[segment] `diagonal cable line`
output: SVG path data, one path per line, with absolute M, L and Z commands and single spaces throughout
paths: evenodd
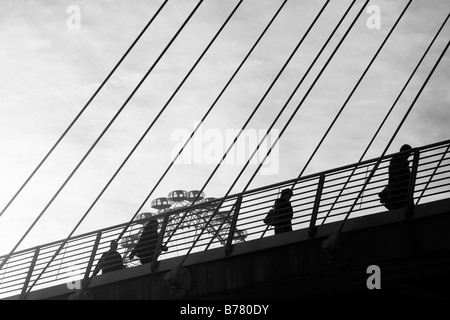
M 331 0 L 327 0 L 311 24 L 288 58 L 260 100 L 246 121 L 243 125 L 239 132 L 234 139 L 232 143 L 226 151 L 217 165 L 206 181 L 199 193 L 203 192 L 206 187 L 223 162 L 227 156 L 229 152 L 233 147 L 239 138 L 241 134 L 245 129 L 271 90 L 294 56 L 320 17 L 327 6 Z
M 118 241 L 122 238 L 128 228 L 144 206 L 153 194 L 156 189 L 162 181 L 190 141 L 211 112 L 216 105 L 219 100 L 227 89 L 250 56 L 274 21 L 277 17 L 288 0 L 284 0 L 282 4 L 277 11 L 268 24 L 264 29 L 256 41 L 243 59 L 238 67 L 223 88 L 208 110 L 207 111 L 182 147 L 169 165 L 164 172 L 155 185 L 133 216 L 128 224 L 123 230 L 119 236 L 117 240 Z
M 63 248 L 96 204 L 121 170 L 144 139 L 167 107 L 203 58 L 223 30 L 244 0 L 240 0 L 233 10 L 204 50 L 191 68 L 173 93 L 155 118 L 150 125 L 145 131 L 138 141 L 121 164 L 104 187 L 70 233 L 55 252 L 51 259 L 47 263 L 39 275 L 35 280 L 33 284 L 29 287 L 28 292 L 30 292 L 32 288 L 37 282 L 45 271 Z
M 357 162 L 362 162 L 368 151 L 381 130 L 387 120 L 400 99 L 413 77 L 425 58 L 432 47 L 435 41 L 438 37 L 441 31 L 444 27 L 450 17 L 450 13 L 446 18 L 437 32 L 429 45 L 419 61 L 405 84 L 392 105 L 382 121 L 363 153 Z M 333 209 L 339 198 L 342 194 L 356 170 L 356 166 L 350 174 L 349 178 L 341 189 L 334 202 L 328 211 L 321 224 L 323 224 Z
M 153 64 L 120 108 L 93 144 L 74 169 L 69 175 L 54 195 L 29 228 L 18 242 L 11 251 L 5 258 L 0 265 L 0 270 L 28 234 L 42 216 L 64 188 L 69 181 L 99 142 L 114 122 L 143 83 L 153 70 L 154 68 L 178 36 L 190 20 L 204 0 L 200 0 L 184 22 Z
M 216 172 L 219 168 L 231 149 L 239 138 L 241 133 L 243 132 L 250 121 L 256 113 L 260 106 L 267 96 L 281 75 L 284 71 L 291 60 L 318 20 L 326 8 L 330 1 L 327 0 L 308 28 L 307 30 L 292 52 L 289 57 L 272 82 L 244 124 L 230 146 L 228 148 L 217 165 L 204 184 L 198 194 L 196 198 L 202 193 Z M 206 229 L 202 229 L 199 235 L 184 257 L 181 263 L 182 264 L 193 248 L 198 240 Z M 175 231 L 187 215 L 188 211 L 186 211 L 182 218 L 179 221 L 175 229 Z M 210 222 L 215 215 L 211 215 Z M 191 203 L 195 203 L 196 199 L 195 200 Z
M 276 140 L 268 151 L 266 155 L 263 159 L 260 164 L 255 171 L 245 188 L 246 189 L 254 178 L 259 170 L 262 166 L 264 162 L 270 154 L 276 144 L 279 140 L 297 112 L 300 107 L 303 103 L 307 97 L 322 73 L 329 63 L 329 59 L 324 67 L 320 72 L 318 77 L 315 80 L 312 85 L 303 98 L 279 134 Z M 398 23 L 401 19 L 408 8 L 412 1 L 410 0 L 398 18 L 385 39 L 371 61 L 363 74 L 363 76 L 358 80 L 357 84 L 352 91 L 351 94 L 344 104 L 343 107 L 344 107 L 353 93 L 356 89 L 365 74 L 388 39 Z M 318 148 L 316 148 L 309 160 L 298 177 L 300 178 L 310 161 L 314 155 Z M 291 191 L 295 186 L 296 182 L 294 182 L 291 188 Z M 267 226 L 263 234 L 267 231 L 269 226 Z M 330 126 L 325 135 L 328 133 L 331 128 Z M 338 115 L 342 112 L 343 108 L 342 107 Z M 337 116 L 332 124 L 333 125 L 337 118 Z M 323 137 L 321 141 L 323 141 Z
M 316 56 L 299 82 L 271 124 L 262 138 L 238 175 L 232 184 L 224 197 L 228 196 L 231 192 L 233 188 L 240 178 L 250 163 L 253 158 L 259 150 L 261 145 L 267 137 L 277 122 L 284 112 L 287 107 L 310 72 L 328 45 L 354 5 L 357 0 L 353 0 L 352 2 L 331 33 Z M 245 192 L 247 190 L 246 188 L 241 192 Z
M 271 152 L 273 148 L 283 134 L 290 122 L 298 111 L 301 106 L 321 76 L 347 36 L 362 13 L 370 0 L 367 0 L 358 13 L 333 51 L 317 76 L 306 93 L 302 100 L 296 108 L 291 116 L 289 120 L 285 125 L 279 135 L 277 139 L 272 145 L 263 159 L 247 183 L 242 192 L 246 191 L 255 177 L 257 173 L 262 166 L 264 162 Z M 353 2 L 341 20 L 338 24 L 333 32 L 323 46 L 316 58 L 310 66 L 305 75 L 301 80 L 290 97 L 273 123 L 268 131 L 269 132 L 274 125 L 281 113 L 290 101 L 293 96 L 298 88 L 301 84 L 306 76 L 312 68 L 329 41 L 330 41 L 333 35 L 338 28 L 345 16 L 353 5 Z M 247 162 L 245 167 L 240 173 L 234 182 L 232 188 L 249 163 L 251 159 L 251 157 Z M 262 140 L 258 145 L 255 151 L 253 152 L 252 157 L 256 154 L 262 142 Z M 268 230 L 268 225 L 263 234 Z M 218 206 L 220 208 L 220 207 L 223 202 Z M 234 206 L 230 211 L 231 212 L 233 210 Z M 267 133 L 264 137 L 267 137 Z M 231 193 L 231 187 L 229 191 Z
M 356 0 L 354 0 L 347 9 L 325 42 L 301 79 L 298 83 L 289 97 L 269 127 L 261 140 L 258 144 L 253 152 L 248 159 L 238 175 L 233 182 L 226 193 L 223 197 L 224 198 L 228 196 L 250 163 L 253 158 L 257 153 L 261 145 L 267 137 L 272 129 L 275 125 L 295 95 L 299 88 L 302 84 L 324 51 L 347 16 L 355 4 Z M 223 202 L 221 202 L 216 210 L 213 214 L 214 216 L 220 207 L 221 207 Z M 234 210 L 234 204 L 229 213 L 230 214 Z M 218 229 L 222 227 L 225 221 L 224 220 Z M 240 192 L 244 192 L 248 189 L 246 188 Z M 211 243 L 211 241 L 206 248 L 206 251 Z M 352 28 L 353 24 L 349 27 Z
M 191 202 L 191 205 L 195 203 L 210 181 L 238 139 L 240 135 L 246 127 L 260 106 L 275 84 L 278 79 L 281 75 L 309 33 L 331 0 L 327 0 L 319 12 L 314 19 L 301 39 L 298 43 L 281 69 L 266 91 L 261 99 L 251 114 L 248 118 L 236 137 L 234 139 L 232 143 L 226 151 L 218 164 L 208 178 L 201 189 L 198 193 L 197 197 Z M 181 219 L 179 220 L 175 230 L 178 228 L 185 218 L 189 211 L 186 211 Z M 166 242 L 170 241 L 172 234 L 169 238 Z
M 298 176 L 299 179 L 303 174 L 315 155 L 325 139 L 340 116 L 347 105 L 347 104 L 352 97 L 354 93 L 377 58 L 379 54 L 388 40 L 406 11 L 412 2 L 412 0 L 410 0 L 406 6 L 382 43 L 371 60 L 366 68 L 360 77 L 352 90 L 344 103 L 330 125 L 318 144 Z M 294 189 L 295 182 L 292 187 Z
M 417 206 L 427 190 L 430 184 L 435 176 L 437 172 L 441 166 L 442 162 L 446 160 L 446 158 L 445 158 L 450 149 L 450 145 L 449 144 L 443 153 L 441 158 L 438 162 L 433 170 L 432 175 L 431 173 L 430 177 L 422 190 L 422 191 L 417 200 L 415 205 Z
M 284 70 L 306 37 L 330 1 L 331 0 L 327 0 L 326 2 L 302 38 L 282 68 L 279 72 L 277 76 L 268 89 L 259 103 L 256 107 L 244 126 L 245 127 L 256 112 L 259 107 L 274 85 L 277 80 L 281 75 Z M 237 136 L 231 145 L 222 158 L 220 162 L 201 189 L 198 193 L 196 197 L 191 203 L 191 205 L 195 203 L 199 198 L 202 193 L 222 162 L 238 138 Z M 136 216 L 150 198 L 151 194 L 146 197 L 146 198 L 134 215 L 133 218 Z M 179 227 L 184 220 L 188 212 L 187 210 L 178 222 L 175 230 Z M 124 234 L 126 230 L 125 228 L 121 234 L 120 233 L 119 240 Z M 172 233 L 167 241 L 168 243 L 171 239 Z M 186 143 L 183 148 L 188 144 Z M 221 94 L 224 92 L 222 90 Z M 197 126 L 196 131 L 199 126 Z M 193 135 L 192 133 L 191 139 Z M 151 193 L 153 193 L 153 189 Z
M 104 80 L 74 119 L 72 121 L 55 143 L 40 162 L 21 186 L 18 190 L 8 202 L 4 208 L 0 212 L 0 218 L 14 201 L 45 162 L 72 128 L 104 86 L 133 48 L 155 19 L 166 4 L 167 4 L 168 0 L 165 0 L 164 2 L 150 20 L 120 59 Z
M 374 166 L 369 175 L 362 188 L 359 192 L 357 196 L 345 217 L 342 224 L 339 228 L 341 230 L 354 208 L 357 202 L 361 196 L 369 182 L 374 175 L 378 167 L 390 146 L 403 125 L 414 106 L 427 84 L 440 62 L 445 54 L 447 50 L 450 45 L 450 41 L 449 41 L 436 62 L 423 84 L 417 94 L 412 103 L 405 114 L 388 143 L 383 152 Z
M 302 99 L 278 135 L 278 136 L 258 166 L 250 179 L 244 189 L 246 191 L 251 183 L 269 155 L 272 151 L 274 147 L 278 142 L 283 134 L 308 96 L 328 66 L 337 51 L 343 42 L 350 31 L 350 29 L 348 29 L 324 65 L 307 91 Z M 352 25 L 355 24 L 360 15 L 370 0 L 367 0 L 354 20 L 353 19 Z

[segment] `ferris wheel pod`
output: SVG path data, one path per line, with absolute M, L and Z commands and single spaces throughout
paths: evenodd
M 215 208 L 217 206 L 218 202 L 214 200 L 217 200 L 217 198 L 211 197 L 206 197 L 208 198 L 204 198 L 203 203 L 205 203 L 205 207 L 208 208 Z
M 153 213 L 149 212 L 144 212 L 139 214 L 135 217 L 134 221 L 141 223 L 146 223 L 148 219 L 154 215 Z M 153 203 L 152 204 L 153 206 Z M 142 219 L 142 222 L 141 221 Z
M 206 197 L 208 198 L 204 198 L 204 202 L 206 203 L 207 202 L 213 202 L 213 201 L 218 199 L 214 197 L 213 197 Z
M 175 190 L 171 192 L 170 192 L 168 196 L 169 201 L 178 202 L 184 201 L 188 199 L 188 192 L 184 190 Z
M 203 200 L 205 197 L 205 193 L 198 190 L 193 190 L 188 192 L 188 196 L 187 200 L 191 201 L 196 201 Z
M 126 248 L 134 248 L 137 243 L 139 239 L 139 236 L 137 235 L 130 235 L 130 236 L 122 238 L 121 242 L 120 243 L 121 247 Z
M 152 208 L 160 210 L 162 209 L 166 209 L 170 207 L 171 207 L 171 203 L 169 202 L 168 198 L 162 197 L 160 198 L 154 199 L 151 204 Z

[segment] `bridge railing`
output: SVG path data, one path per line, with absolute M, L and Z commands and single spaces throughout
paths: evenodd
M 394 154 L 386 156 L 286 181 L 236 194 L 223 198 L 201 202 L 192 206 L 170 210 L 153 217 L 158 219 L 161 236 L 157 245 L 166 245 L 168 250 L 161 253 L 157 259 L 162 260 L 195 252 L 223 247 L 228 255 L 234 243 L 255 240 L 273 235 L 272 227 L 266 225 L 262 221 L 284 188 L 292 188 L 293 194 L 290 200 L 294 213 L 291 223 L 293 230 L 308 229 L 310 237 L 314 237 L 316 230 L 323 224 L 342 220 L 353 207 L 350 218 L 379 213 L 387 210 L 380 202 L 379 193 L 387 186 L 389 162 Z M 56 251 L 62 244 L 63 240 L 16 252 L 10 257 L 0 273 L 0 298 L 20 295 L 24 297 L 30 291 L 65 283 L 71 289 L 79 288 L 82 280 L 91 277 L 95 268 L 104 252 L 108 251 L 110 242 L 117 239 L 126 227 L 125 241 L 121 241 L 118 249 L 128 269 L 140 264 L 138 259 L 129 260 L 129 254 L 139 238 L 143 226 L 149 219 L 134 221 L 128 228 L 126 223 L 72 237 L 58 254 L 52 259 Z M 450 140 L 414 149 L 409 158 L 413 178 L 408 190 L 410 197 L 414 204 L 436 201 L 450 196 Z M 366 180 L 376 165 L 376 170 L 370 181 Z M 8 257 L 2 256 L 0 261 Z

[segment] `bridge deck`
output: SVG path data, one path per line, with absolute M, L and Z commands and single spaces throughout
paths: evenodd
M 381 214 L 351 219 L 344 227 L 344 258 L 332 265 L 321 249 L 321 243 L 340 226 L 338 222 L 329 224 L 320 229 L 314 238 L 309 237 L 307 230 L 300 230 L 234 245 L 232 253 L 227 256 L 223 247 L 192 254 L 184 265 L 191 274 L 192 283 L 187 298 L 200 299 L 240 299 L 345 298 L 383 298 L 450 298 L 447 288 L 450 283 L 450 241 L 447 236 L 450 223 L 450 199 L 418 205 L 412 219 L 405 219 L 404 210 L 399 209 Z M 157 271 L 152 272 L 149 264 L 94 277 L 89 288 L 95 299 L 179 299 L 170 290 L 163 276 L 180 262 L 181 257 L 160 261 Z M 66 299 L 75 292 L 66 285 L 60 285 L 55 287 L 34 291 L 28 295 L 27 299 Z M 371 265 L 378 265 L 381 271 L 381 290 L 369 290 L 365 284 L 369 276 L 366 269 Z
M 386 186 L 388 165 L 391 155 L 248 191 L 243 193 L 159 214 L 163 237 L 159 239 L 159 245 L 168 243 L 169 251 L 161 254 L 158 261 L 154 261 L 153 268 L 125 259 L 128 269 L 92 277 L 93 268 L 111 241 L 126 228 L 128 239 L 136 239 L 145 220 L 111 227 L 18 252 L 11 257 L 3 256 L 0 260 L 7 259 L 6 265 L 0 272 L 0 296 L 4 298 L 39 299 L 65 297 L 72 292 L 69 287 L 82 279 L 91 279 L 90 288 L 97 298 L 162 299 L 173 298 L 163 276 L 188 254 L 184 264 L 192 275 L 192 295 L 198 297 L 218 297 L 242 294 L 262 286 L 272 289 L 274 296 L 278 287 L 287 292 L 287 283 L 293 283 L 291 290 L 296 297 L 302 296 L 296 289 L 300 280 L 303 286 L 305 277 L 331 277 L 332 271 L 320 249 L 322 242 L 340 225 L 352 206 L 357 202 L 343 230 L 353 255 L 348 255 L 347 267 L 364 268 L 371 264 L 384 263 L 383 270 L 392 262 L 394 267 L 411 259 L 415 263 L 429 255 L 444 259 L 448 244 L 446 232 L 450 190 L 450 140 L 415 149 L 413 162 L 414 182 L 409 190 L 416 207 L 413 219 L 405 221 L 404 210 L 387 211 L 379 202 L 378 194 Z M 293 187 L 294 194 L 291 200 L 294 211 L 293 232 L 272 236 L 274 232 L 263 224 L 263 219 L 282 188 Z M 189 215 L 196 215 L 205 232 L 198 235 L 196 229 L 176 228 L 182 219 Z M 365 270 L 355 269 L 365 288 Z M 367 172 L 376 168 L 376 173 L 370 181 L 366 180 Z M 123 257 L 127 257 L 129 247 L 124 246 L 119 249 Z M 329 281 L 321 280 L 324 287 Z M 220 209 L 221 214 L 213 215 Z

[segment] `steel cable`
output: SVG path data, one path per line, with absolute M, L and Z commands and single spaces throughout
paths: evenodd
M 184 28 L 188 22 L 204 0 L 200 0 L 194 9 L 178 30 L 150 68 L 143 77 L 127 99 L 114 116 L 96 140 L 69 175 L 57 191 L 22 237 L 2 262 L 0 265 L 0 271 L 6 262 L 25 238 L 39 220 L 71 179 L 76 172 L 92 151 L 124 109 L 128 103 L 143 83 L 153 70 L 157 64 L 175 40 Z
M 133 42 L 104 80 L 74 119 L 72 121 L 55 143 L 25 181 L 18 190 L 8 202 L 6 206 L 2 209 L 0 213 L 0 218 L 29 182 L 57 147 L 67 134 L 82 115 L 107 82 L 117 69 L 145 32 L 155 19 L 166 4 L 169 0 L 165 0 L 163 4 L 159 8 L 138 36 Z
M 51 259 L 47 263 L 47 264 L 36 279 L 33 284 L 28 291 L 32 290 L 31 289 L 45 271 L 50 264 L 56 257 L 65 245 L 70 238 L 78 228 L 99 200 L 121 170 L 144 139 L 153 126 L 189 77 L 207 52 L 222 31 L 228 23 L 241 4 L 242 4 L 243 0 L 240 0 L 233 10 L 227 18 L 220 28 L 191 68 L 173 93 L 160 111 L 132 149 L 127 156 L 95 199 L 73 229 L 59 247 L 56 251 Z

